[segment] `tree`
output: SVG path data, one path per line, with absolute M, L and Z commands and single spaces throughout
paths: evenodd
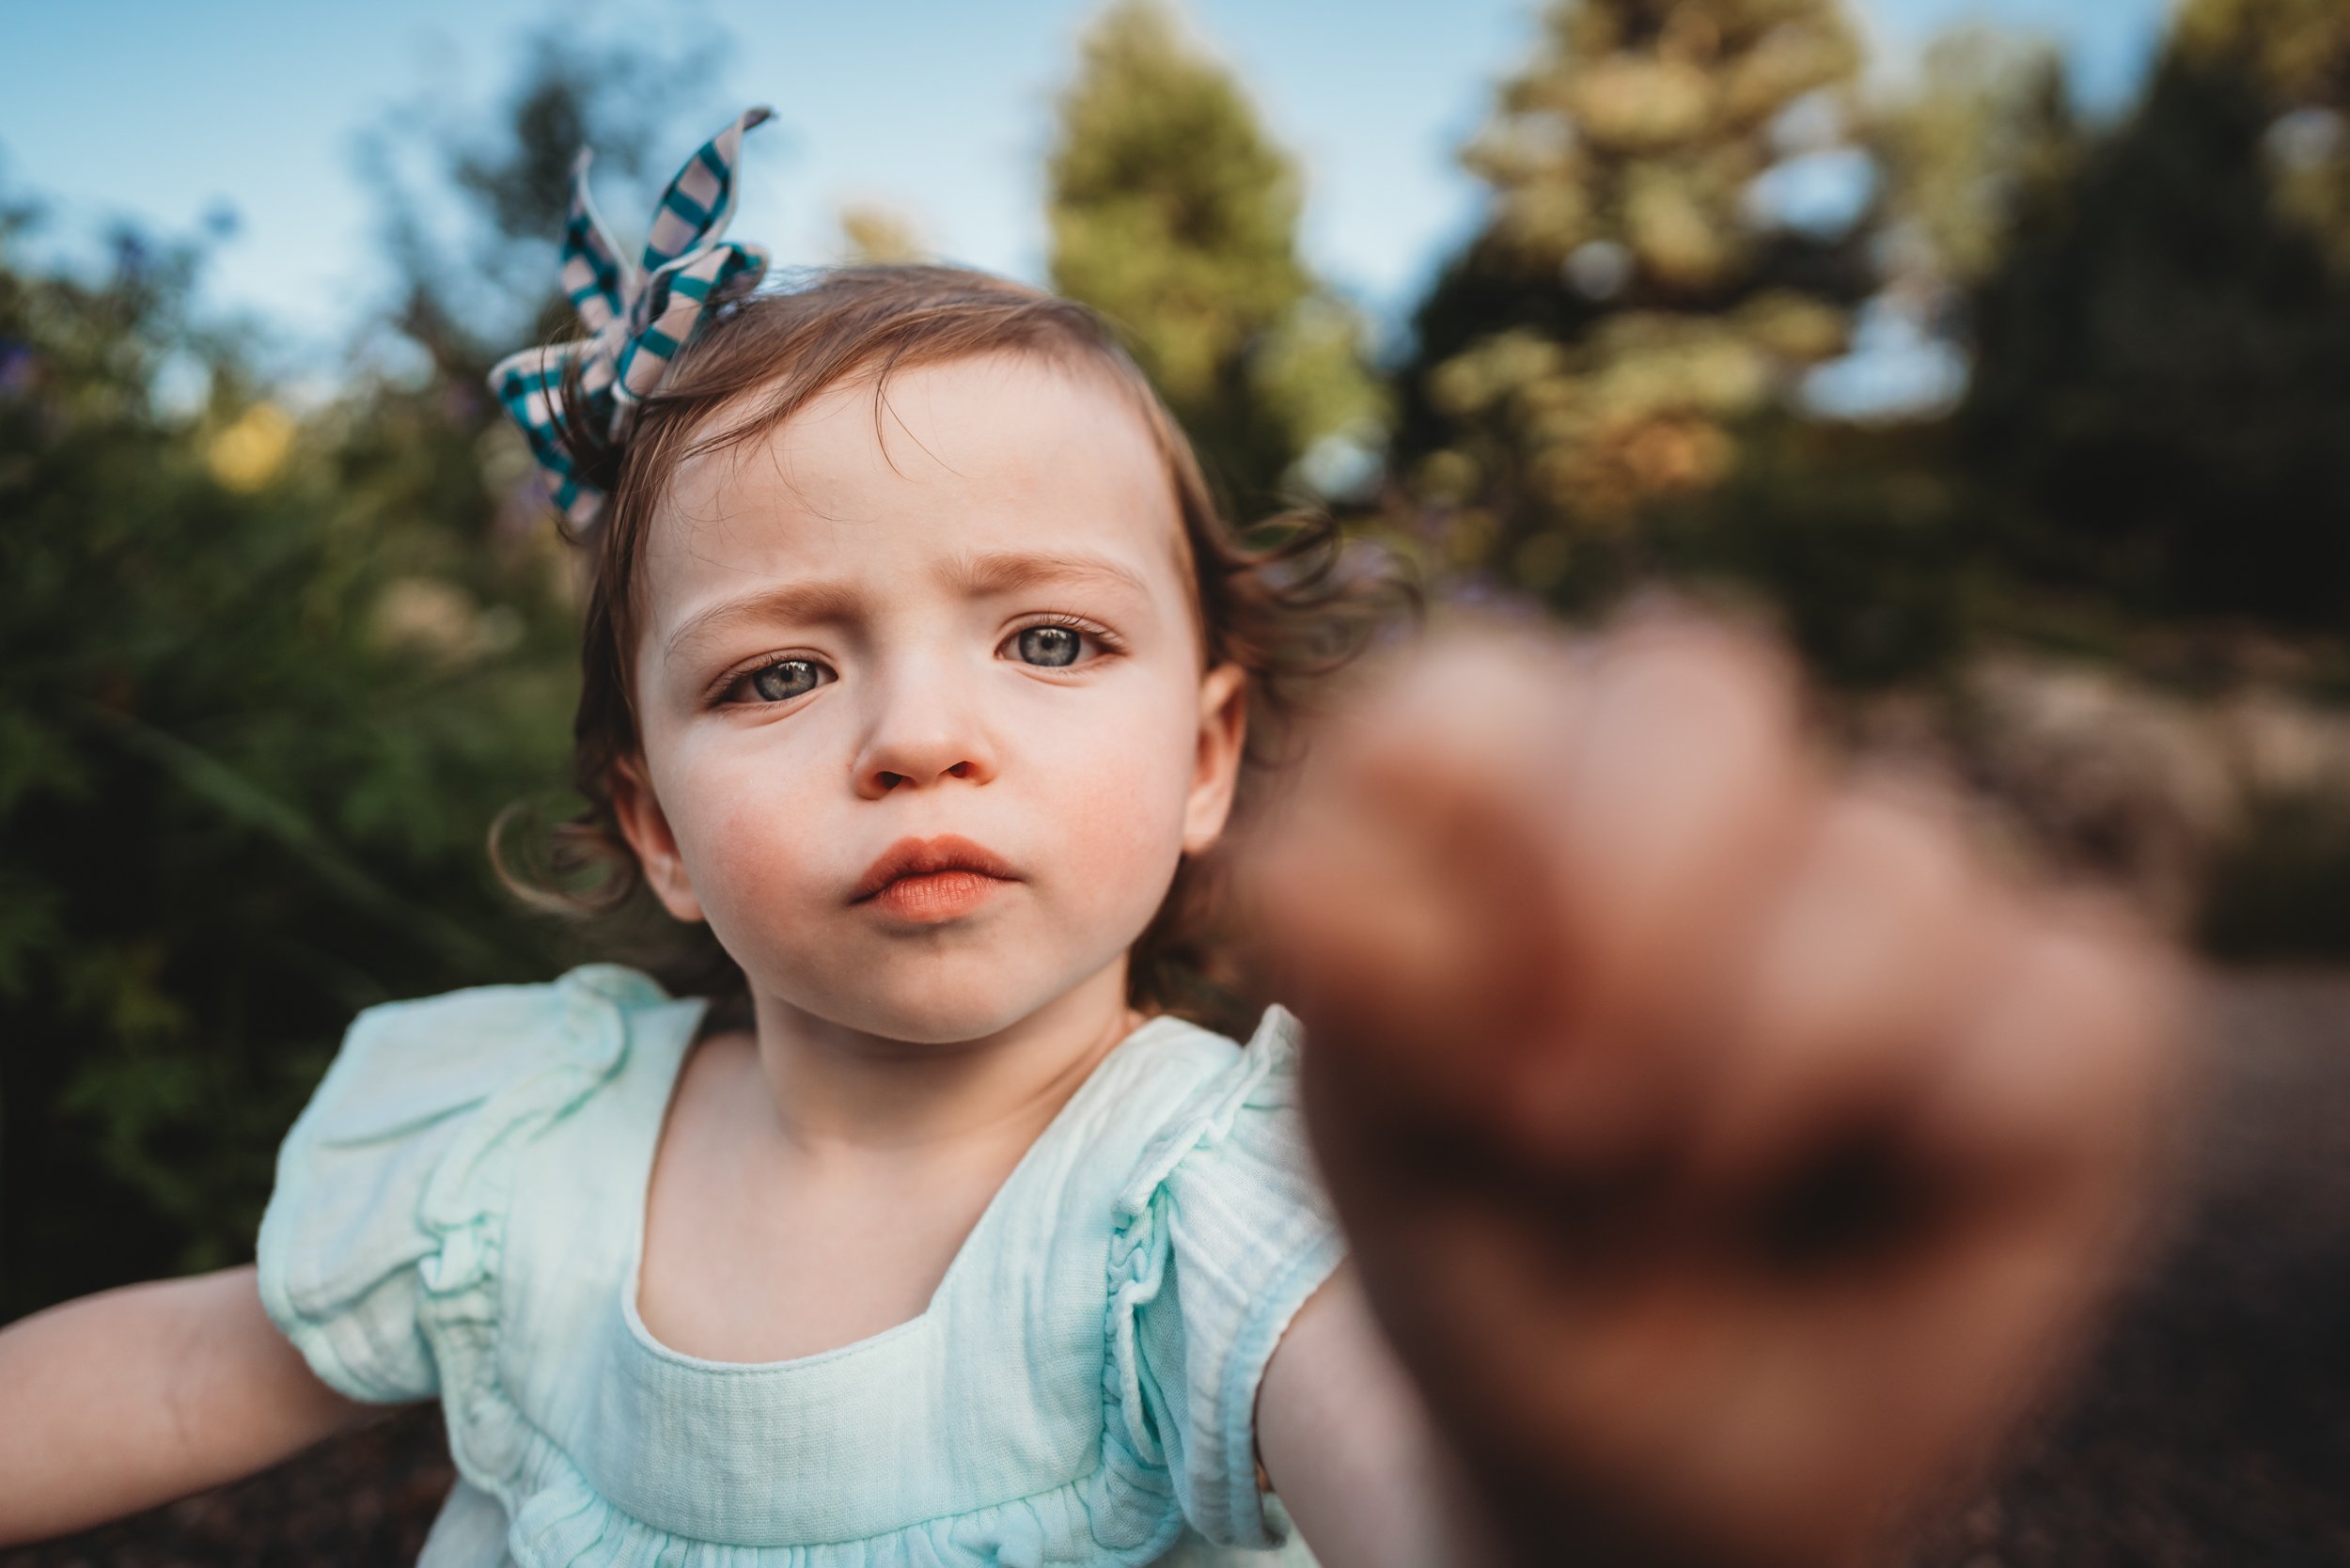
M 2028 581 L 2107 604 L 2131 617 L 2247 617 L 2285 628 L 2340 630 L 2350 606 L 2350 153 L 2342 115 L 2350 102 L 2350 12 L 2326 0 L 2194 0 L 2183 11 L 2147 96 L 2131 118 L 2090 155 L 2060 201 L 2043 201 L 1978 299 L 1980 361 L 1965 421 L 1967 459 L 1995 487 L 2002 507 L 2000 544 L 2013 571 Z
M 1296 253 L 1299 180 L 1293 163 L 1271 143 L 1231 75 L 1183 39 L 1176 15 L 1158 0 L 1119 0 L 1086 36 L 1079 75 L 1061 98 L 1059 133 L 1049 162 L 1052 282 L 1058 290 L 1096 306 L 1123 326 L 1137 356 L 1198 447 L 1209 471 L 1246 508 L 1275 495 L 1300 459 L 1320 440 L 1356 431 L 1376 418 L 1379 405 L 1359 354 L 1359 325 L 1352 311 L 1317 284 Z
M 1398 452 L 1416 499 L 1434 510 L 1445 562 L 1550 591 L 1639 549 L 1638 523 L 1654 505 L 1711 491 L 1737 466 L 1741 425 L 1786 405 L 1802 371 L 1843 348 L 1851 306 L 1872 286 L 1866 243 L 1875 169 L 1848 135 L 1859 46 L 1835 0 L 1558 0 L 1534 59 L 1502 87 L 1492 119 L 1463 155 L 1494 194 L 1485 227 L 1447 269 L 1416 318 L 1417 350 L 1403 375 Z
M 1886 167 L 1886 213 L 1902 255 L 1894 267 L 1897 282 L 1914 277 L 1925 286 L 1960 291 L 1977 287 L 2004 260 L 2016 223 L 2026 211 L 2050 202 L 2077 167 L 2084 135 L 2072 112 L 2062 57 L 2049 42 L 1970 25 L 1938 39 L 1925 51 L 1915 85 L 1874 115 L 1871 139 Z

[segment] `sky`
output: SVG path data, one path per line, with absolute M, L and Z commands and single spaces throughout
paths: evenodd
M 865 5 L 777 0 L 406 0 L 368 5 L 303 0 L 0 0 L 8 48 L 0 103 L 0 195 L 40 196 L 54 213 L 42 243 L 63 257 L 92 256 L 109 221 L 126 217 L 162 233 L 194 235 L 211 212 L 234 212 L 235 229 L 214 243 L 204 288 L 207 303 L 259 317 L 288 358 L 332 353 L 382 297 L 386 274 L 371 248 L 377 215 L 355 168 L 361 136 L 406 107 L 476 120 L 495 104 L 529 35 L 559 14 L 602 41 L 718 36 L 728 40 L 716 77 L 679 123 L 677 158 L 751 102 L 773 104 L 780 119 L 746 143 L 744 201 L 732 232 L 763 243 L 785 264 L 835 259 L 841 206 L 866 202 L 901 212 L 931 246 L 952 259 L 1040 281 L 1046 266 L 1042 180 L 1057 93 L 1074 67 L 1077 39 L 1101 0 L 870 0 Z M 1309 263 L 1391 328 L 1478 217 L 1481 192 L 1452 156 L 1481 118 L 1493 90 L 1537 38 L 1537 0 L 1183 0 L 1197 36 L 1237 71 L 1274 135 L 1301 161 L 1307 192 L 1301 241 Z M 2068 53 L 2078 96 L 2093 111 L 2125 104 L 2156 44 L 2168 0 L 1856 0 L 1885 73 L 1899 74 L 1940 30 L 1981 20 L 2052 38 Z

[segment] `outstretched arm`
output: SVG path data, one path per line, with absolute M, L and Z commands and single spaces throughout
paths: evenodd
M 49 1309 L 0 1330 L 0 1382 L 7 1419 L 0 1421 L 0 1546 L 61 1534 L 243 1477 L 377 1413 L 321 1383 L 263 1312 L 252 1266 L 122 1288 Z
M 1257 1408 L 1258 1447 L 1266 1475 L 1322 1568 L 1497 1568 L 1502 1560 L 1473 1522 L 1474 1511 L 1407 1375 L 1383 1339 L 1350 1266 L 1340 1271 L 1298 1312 L 1265 1368 Z

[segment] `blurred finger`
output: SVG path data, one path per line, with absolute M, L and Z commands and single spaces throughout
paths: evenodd
M 2110 911 L 2085 902 L 2042 899 L 2025 905 L 2012 926 L 2001 972 L 1988 982 L 1966 1047 L 1953 1054 L 1918 1123 L 1919 1145 L 1937 1160 L 1977 1169 L 1983 1184 L 2029 1191 L 2034 1211 L 2051 1223 L 2066 1223 L 2076 1211 L 2084 1231 L 2131 1208 L 2115 1195 L 2139 1191 L 2160 1153 L 2183 1065 L 2181 1043 L 2190 996 L 2188 975 L 2176 953 Z
M 1976 1011 L 2008 903 L 1973 863 L 1957 813 L 1921 792 L 1880 780 L 1841 791 L 1820 808 L 1783 884 L 1755 912 L 1717 1013 L 1708 1023 L 1712 1062 L 1689 1150 L 1691 1176 L 1701 1185 L 1751 1189 L 1760 1178 L 1895 1118 L 1916 1098 L 1950 1045 L 1951 1020 Z
M 1803 745 L 1795 682 L 1785 660 L 1765 643 L 1713 622 L 1674 615 L 1643 617 L 1597 644 L 1580 725 L 1560 748 L 1563 769 L 1553 812 L 1567 839 L 1573 880 L 1565 891 L 1579 916 L 1596 982 L 1639 989 L 1671 985 L 1681 973 L 1675 961 L 1717 925 L 1730 887 L 1782 853 L 1791 815 L 1816 787 Z
M 1818 788 L 1798 716 L 1795 683 L 1782 658 L 1761 642 L 1710 622 L 1674 616 L 1644 618 L 1609 635 L 1589 658 L 1590 690 L 1574 730 L 1556 741 L 1557 786 L 1537 821 L 1559 879 L 1555 892 L 1571 967 L 1571 1029 L 1580 1047 L 1550 1049 L 1528 1058 L 1515 1100 L 1529 1140 L 1572 1152 L 1612 1148 L 1619 1159 L 1639 1158 L 1639 1146 L 1669 1125 L 1704 1066 L 1685 1049 L 1697 1041 L 1685 1026 L 1756 899 L 1778 879 Z
M 1529 1027 L 1526 975 L 1548 967 L 1528 960 L 1559 945 L 1527 816 L 1535 737 L 1572 709 L 1576 695 L 1571 670 L 1556 646 L 1532 640 L 1454 639 L 1408 663 L 1319 739 L 1298 787 L 1244 873 L 1274 980 L 1324 1051 L 1347 1053 L 1355 1071 L 1383 1073 L 1412 1092 L 1431 1091 L 1487 1115 L 1502 1041 Z

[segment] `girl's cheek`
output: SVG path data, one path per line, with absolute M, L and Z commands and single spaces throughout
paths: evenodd
M 1138 703 L 1127 713 L 1089 726 L 1071 736 L 1070 767 L 1063 769 L 1056 812 L 1067 823 L 1066 843 L 1073 857 L 1083 856 L 1089 871 L 1127 876 L 1169 870 L 1180 849 L 1183 814 L 1190 781 L 1195 744 L 1192 727 L 1176 728 L 1169 713 L 1155 713 Z
M 822 896 L 820 869 L 809 862 L 818 826 L 806 779 L 798 776 L 787 759 L 746 747 L 731 756 L 703 756 L 701 765 L 683 772 L 685 823 L 672 822 L 705 904 L 712 909 L 757 909 L 761 922 L 776 920 Z

